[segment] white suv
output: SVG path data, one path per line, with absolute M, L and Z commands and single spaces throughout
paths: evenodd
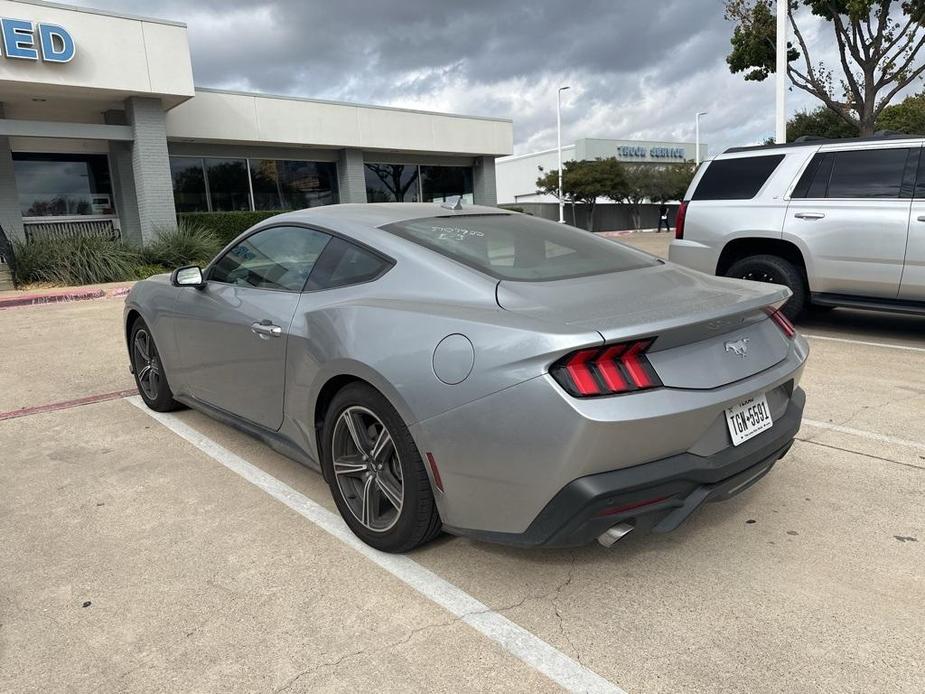
M 791 144 L 733 148 L 700 167 L 677 214 L 676 235 L 670 246 L 669 260 L 708 273 L 788 285 L 794 294 L 783 311 L 794 319 L 809 305 L 853 307 L 925 314 L 925 138 L 885 135 L 864 139 L 799 141 Z

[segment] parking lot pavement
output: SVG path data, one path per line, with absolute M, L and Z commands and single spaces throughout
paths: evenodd
M 218 465 L 126 402 L 116 401 L 5 421 L 0 429 L 0 450 L 15 450 L 17 443 L 30 442 L 0 465 L 0 486 L 5 492 L 0 560 L 4 577 L 0 688 L 4 691 L 233 691 L 402 690 L 447 691 L 462 688 L 553 690 L 550 682 L 498 647 L 310 523 Z
M 121 324 L 123 303 L 122 299 L 100 299 L 88 301 L 32 307 L 19 307 L 0 310 L 0 413 L 132 388 L 133 380 L 128 370 L 127 354 Z
M 123 399 L 0 421 L 1 573 L 9 578 L 0 607 L 0 690 L 274 690 L 394 689 L 544 691 L 556 686 L 487 637 L 193 446 Z M 876 319 L 870 334 L 850 316 L 843 327 L 833 311 L 824 330 L 838 341 L 814 339 L 803 383 L 808 395 L 806 423 L 793 450 L 763 481 L 729 501 L 708 506 L 672 535 L 627 537 L 608 552 L 596 545 L 569 551 L 524 551 L 445 537 L 412 554 L 410 559 L 627 692 L 726 691 L 925 691 L 921 660 L 925 636 L 925 427 L 916 421 L 925 393 L 925 342 L 907 320 Z M 115 301 L 0 312 L 3 398 L 30 406 L 124 387 L 127 376 Z M 320 476 L 195 411 L 180 411 L 175 419 L 329 510 L 335 507 Z M 8 320 L 58 326 L 56 336 L 37 341 L 21 361 L 9 355 Z M 55 362 L 69 343 L 86 349 L 60 395 L 55 371 L 36 366 Z M 52 313 L 92 306 L 64 321 Z

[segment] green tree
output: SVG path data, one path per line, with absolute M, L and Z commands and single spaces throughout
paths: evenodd
M 650 175 L 650 191 L 648 196 L 651 201 L 664 204 L 670 201 L 682 200 L 691 182 L 696 171 L 696 167 L 692 161 L 680 164 L 673 164 L 662 167 L 654 167 Z
M 620 204 L 628 206 L 634 229 L 639 229 L 641 225 L 641 206 L 643 202 L 651 197 L 656 178 L 653 166 L 643 164 L 625 165 L 625 176 L 620 185 L 609 192 L 606 197 Z
M 811 111 L 800 111 L 787 121 L 787 138 L 790 143 L 802 136 L 817 136 L 832 139 L 852 137 L 858 137 L 858 128 L 847 123 L 832 111 L 823 105 Z
M 593 215 L 598 198 L 609 197 L 611 192 L 621 187 L 625 178 L 623 166 L 615 158 L 576 161 L 568 161 L 563 164 L 563 180 L 561 196 L 558 187 L 558 170 L 542 171 L 536 182 L 538 192 L 552 195 L 564 202 L 578 203 L 586 205 L 588 209 L 588 230 L 593 230 Z
M 925 136 L 925 90 L 921 93 L 907 98 L 901 103 L 888 106 L 882 112 L 878 121 L 878 129 L 892 130 L 912 135 Z
M 925 42 L 925 0 L 787 0 L 789 22 L 796 44 L 788 43 L 787 74 L 794 86 L 816 97 L 845 123 L 856 128 L 862 136 L 872 135 L 881 114 L 899 92 L 925 73 L 925 62 L 917 57 Z M 745 80 L 764 80 L 775 71 L 776 43 L 775 0 L 725 0 L 724 16 L 735 24 L 727 63 L 733 73 L 745 72 Z M 809 47 L 794 13 L 802 6 L 826 21 L 838 48 L 839 65 L 834 69 L 811 57 Z

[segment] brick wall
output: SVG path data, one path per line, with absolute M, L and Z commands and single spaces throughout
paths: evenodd
M 484 156 L 475 159 L 473 170 L 473 199 L 476 204 L 493 206 L 497 206 L 497 193 L 495 173 L 495 162 L 493 157 Z
M 367 203 L 366 193 L 364 160 L 362 151 L 354 149 L 342 149 L 339 154 L 337 165 L 339 197 L 339 203 Z
M 133 129 L 134 141 L 131 151 L 131 161 L 138 214 L 138 226 L 142 243 L 147 243 L 156 237 L 158 229 L 176 226 L 176 216 L 170 172 L 164 112 L 159 99 L 132 97 L 126 100 L 126 116 Z

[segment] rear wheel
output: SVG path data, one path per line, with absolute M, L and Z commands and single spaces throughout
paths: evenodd
M 396 553 L 407 551 L 430 540 L 440 533 L 441 524 L 428 477 L 419 453 L 403 420 L 383 395 L 367 384 L 353 383 L 336 394 L 326 413 L 322 434 L 324 471 L 341 516 L 359 538 L 377 550 Z
M 150 409 L 161 412 L 171 411 L 182 407 L 174 399 L 153 337 L 144 319 L 138 318 L 131 328 L 129 346 L 135 380 L 138 391 L 145 403 Z
M 789 261 L 781 257 L 773 255 L 755 255 L 743 258 L 732 264 L 725 274 L 730 277 L 783 285 L 787 286 L 792 292 L 792 296 L 786 303 L 781 310 L 790 320 L 796 320 L 803 312 L 807 304 L 807 297 L 808 293 L 804 274 L 802 270 Z

